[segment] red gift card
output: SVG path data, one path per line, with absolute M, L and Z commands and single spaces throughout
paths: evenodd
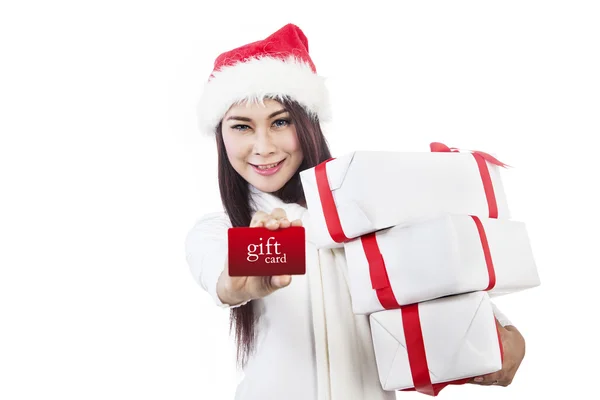
M 229 276 L 261 276 L 284 275 L 301 275 L 306 273 L 305 252 L 305 232 L 304 227 L 295 227 L 294 226 L 273 231 L 263 227 L 242 227 L 230 228 L 228 232 Z

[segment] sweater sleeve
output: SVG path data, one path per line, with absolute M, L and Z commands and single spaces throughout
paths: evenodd
M 509 325 L 513 325 L 509 319 L 503 314 L 493 302 L 491 302 L 494 314 L 496 318 L 502 327 L 508 326 Z
M 212 298 L 216 305 L 222 308 L 231 308 L 238 307 L 247 303 L 247 301 L 234 305 L 230 305 L 222 302 L 217 294 L 217 284 L 219 277 L 224 270 L 226 261 L 228 248 L 227 237 L 228 230 L 231 226 L 230 220 L 224 212 L 216 212 L 207 214 L 198 219 L 187 235 L 185 241 L 186 260 L 194 279 Z

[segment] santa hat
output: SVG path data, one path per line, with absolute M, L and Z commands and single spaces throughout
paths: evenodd
M 276 100 L 291 99 L 299 103 L 311 116 L 316 117 L 322 122 L 328 122 L 331 117 L 328 92 L 323 77 L 317 75 L 316 68 L 309 55 L 307 38 L 299 27 L 293 24 L 288 24 L 265 39 L 244 45 L 219 55 L 215 61 L 213 71 L 205 85 L 198 107 L 200 130 L 205 134 L 214 134 L 217 126 L 225 114 L 232 105 L 245 101 L 261 103 L 265 98 L 272 98 Z

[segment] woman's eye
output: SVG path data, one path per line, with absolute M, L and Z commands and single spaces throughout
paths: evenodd
M 232 129 L 241 131 L 245 131 L 250 128 L 248 127 L 250 126 L 245 125 L 235 125 L 231 127 Z
M 283 127 L 288 125 L 289 124 L 289 120 L 283 119 L 279 119 L 274 122 L 275 127 L 276 126 L 279 127 Z

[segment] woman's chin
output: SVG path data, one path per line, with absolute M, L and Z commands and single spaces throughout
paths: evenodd
M 249 183 L 257 189 L 263 192 L 268 193 L 272 193 L 277 191 L 283 187 L 285 182 L 281 182 L 283 181 L 274 177 L 264 179 L 266 178 L 259 177 L 258 179 L 252 179 Z
M 253 186 L 257 188 L 259 190 L 266 193 L 273 193 L 279 190 L 283 185 L 263 184 L 253 184 Z

